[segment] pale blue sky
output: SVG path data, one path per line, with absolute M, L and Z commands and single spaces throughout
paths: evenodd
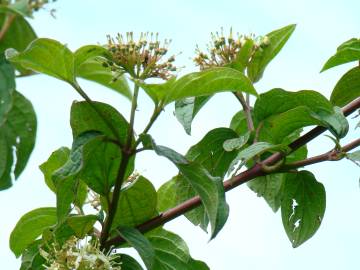
M 263 34 L 291 23 L 297 23 L 297 29 L 279 56 L 271 63 L 262 80 L 256 87 L 259 93 L 277 86 L 288 90 L 315 89 L 328 97 L 336 82 L 351 65 L 347 65 L 319 74 L 322 64 L 332 55 L 339 44 L 352 37 L 358 37 L 360 29 L 360 1 L 288 1 L 282 0 L 224 1 L 174 1 L 131 1 L 59 0 L 55 5 L 57 9 L 57 20 L 52 19 L 48 12 L 40 11 L 31 22 L 39 36 L 57 39 L 73 49 L 85 44 L 104 43 L 106 34 L 130 31 L 158 31 L 161 37 L 174 39 L 171 48 L 172 53 L 182 52 L 177 61 L 179 66 L 187 65 L 183 72 L 196 70 L 191 61 L 196 43 L 203 48 L 209 39 L 211 31 L 219 30 L 222 25 L 226 29 L 231 27 L 238 32 Z M 208 236 L 181 217 L 165 226 L 178 233 L 187 241 L 193 257 L 206 261 L 212 270 L 309 269 L 359 269 L 358 249 L 360 241 L 360 213 L 359 168 L 346 161 L 309 167 L 325 185 L 327 192 L 327 207 L 322 226 L 313 238 L 297 249 L 292 248 L 282 227 L 280 214 L 274 214 L 262 199 L 258 198 L 244 186 L 226 194 L 231 207 L 229 221 L 216 239 L 208 244 Z M 55 197 L 46 187 L 38 167 L 58 147 L 71 145 L 71 132 L 69 126 L 69 109 L 72 101 L 81 99 L 69 86 L 55 79 L 40 75 L 17 80 L 18 89 L 32 101 L 38 116 L 38 138 L 36 147 L 27 168 L 13 188 L 0 193 L 2 216 L 0 220 L 0 256 L 3 269 L 19 269 L 19 263 L 8 249 L 8 236 L 19 218 L 30 209 L 45 206 L 55 206 Z M 173 115 L 173 105 L 169 106 L 151 131 L 157 142 L 171 147 L 183 153 L 209 130 L 221 126 L 227 126 L 232 116 L 240 107 L 230 94 L 219 94 L 201 111 L 194 122 L 193 135 L 188 137 Z M 176 173 L 176 168 L 167 161 L 151 153 L 143 153 L 138 156 L 137 169 L 154 182 L 157 187 Z M 82 82 L 83 87 L 93 99 L 110 103 L 125 115 L 129 113 L 129 103 L 114 92 L 88 82 Z M 143 126 L 151 110 L 151 101 L 141 94 L 137 129 Z M 311 145 L 310 153 L 320 153 L 332 145 L 323 136 Z M 355 131 L 351 126 L 352 138 L 359 137 L 359 129 Z M 351 140 L 350 136 L 343 141 Z

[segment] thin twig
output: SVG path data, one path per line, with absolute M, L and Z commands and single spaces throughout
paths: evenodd
M 254 126 L 251 114 L 251 110 L 250 106 L 245 99 L 241 92 L 233 92 L 234 94 L 241 104 L 243 108 L 244 112 L 247 122 L 248 130 L 250 131 L 254 131 Z
M 196 196 L 182 203 L 177 206 L 166 211 L 144 223 L 136 227 L 140 232 L 144 233 L 160 226 L 176 218 L 201 205 L 201 200 L 199 196 Z M 251 168 L 224 182 L 224 188 L 226 192 L 259 176 L 267 174 L 262 169 L 260 164 L 256 164 Z M 326 131 L 326 128 L 318 126 L 300 137 L 289 145 L 289 148 L 293 151 L 301 147 L 321 134 Z M 356 110 L 360 108 L 360 97 L 345 106 L 343 109 L 344 116 L 348 116 Z M 282 159 L 283 153 L 278 152 L 272 155 L 263 162 L 267 165 L 272 165 Z M 105 242 L 105 247 L 117 246 L 125 241 L 121 236 L 117 236 Z
M 339 150 L 334 149 L 323 154 L 312 157 L 302 160 L 287 164 L 284 167 L 285 170 L 290 169 L 302 167 L 326 161 L 336 161 L 341 159 L 345 157 L 344 153 L 345 153 L 359 146 L 360 144 L 360 138 L 359 138 L 344 146 Z

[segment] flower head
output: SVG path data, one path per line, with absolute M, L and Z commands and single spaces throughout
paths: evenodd
M 48 252 L 42 249 L 40 251 L 41 256 L 46 260 L 45 269 L 50 270 L 121 270 L 121 264 L 115 261 L 121 256 L 109 252 L 106 254 L 100 250 L 98 240 L 93 240 L 87 241 L 87 238 L 83 241 L 72 235 L 61 247 L 57 244 L 53 243 Z
M 158 34 L 148 33 L 141 33 L 139 40 L 135 41 L 133 36 L 133 32 L 127 32 L 125 37 L 119 33 L 115 39 L 108 36 L 108 49 L 112 57 L 112 59 L 103 64 L 106 66 L 110 66 L 113 71 L 117 71 L 121 74 L 126 73 L 130 74 L 134 78 L 138 79 L 157 78 L 168 80 L 177 69 L 173 64 L 175 59 L 173 55 L 165 61 L 162 60 L 168 51 L 168 47 L 171 41 L 172 40 L 165 40 L 162 45 L 158 38 Z
M 32 10 L 37 11 L 43 7 L 44 5 L 49 3 L 50 2 L 56 2 L 56 0 L 29 0 L 29 5 Z
M 208 69 L 208 68 L 224 66 L 230 64 L 235 61 L 239 53 L 247 41 L 251 41 L 252 45 L 251 52 L 251 56 L 258 50 L 260 50 L 264 47 L 269 45 L 269 38 L 265 36 L 266 37 L 256 37 L 252 34 L 248 35 L 239 35 L 238 32 L 235 38 L 233 34 L 231 27 L 229 36 L 225 37 L 221 27 L 221 32 L 211 33 L 212 40 L 208 46 L 208 53 L 203 53 L 197 45 L 196 52 L 197 56 L 194 58 L 194 62 L 199 66 L 201 70 Z

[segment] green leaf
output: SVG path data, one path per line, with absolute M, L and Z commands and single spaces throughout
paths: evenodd
M 87 131 L 96 130 L 105 135 L 105 137 L 99 138 L 88 143 L 84 148 L 84 168 L 81 174 L 81 178 L 93 190 L 100 194 L 107 195 L 110 189 L 114 185 L 117 175 L 118 168 L 122 157 L 119 145 L 113 142 L 118 141 L 124 146 L 126 139 L 129 125 L 124 117 L 115 109 L 108 104 L 97 102 L 92 102 L 93 106 L 96 106 L 98 111 L 107 118 L 107 120 L 115 129 L 116 137 L 114 133 L 89 103 L 85 102 L 76 102 L 72 104 L 71 115 L 71 125 L 74 138 Z M 129 161 L 125 178 L 129 176 L 132 172 L 134 167 L 134 163 L 135 155 Z
M 42 243 L 41 239 L 34 241 L 33 243 L 28 246 L 22 254 L 21 261 L 21 265 L 20 270 L 31 270 L 36 269 L 41 270 L 39 269 L 44 269 L 45 259 L 40 255 L 40 251 L 39 250 Z
M 286 174 L 271 174 L 264 176 L 255 178 L 247 183 L 250 189 L 256 193 L 259 197 L 263 197 L 268 204 L 274 212 L 277 212 L 281 205 L 281 201 L 283 197 L 283 193 L 284 185 L 286 177 Z
M 79 184 L 79 180 L 77 176 L 83 167 L 83 151 L 84 147 L 87 143 L 101 135 L 101 133 L 94 131 L 87 131 L 75 138 L 69 157 L 69 158 L 64 165 L 55 171 L 52 175 L 52 179 L 55 185 L 57 198 L 57 212 L 59 221 L 61 221 L 66 217 L 69 212 L 71 203 L 74 202 Z
M 282 143 L 284 138 L 300 128 L 311 125 L 320 125 L 330 129 L 336 136 L 342 138 L 346 133 L 348 129 L 348 124 L 346 118 L 323 96 L 317 92 L 309 90 L 304 90 L 296 92 L 289 92 L 282 89 L 273 89 L 259 96 L 254 107 L 254 117 L 258 123 L 263 122 L 263 126 L 260 131 L 259 140 L 268 141 L 274 143 Z
M 70 154 L 70 149 L 66 147 L 62 147 L 52 153 L 47 161 L 40 165 L 39 167 L 43 174 L 44 174 L 45 182 L 51 191 L 56 192 L 56 189 L 54 183 L 52 179 L 52 174 L 58 169 L 64 165 L 68 159 Z
M 155 270 L 209 270 L 209 267 L 203 262 L 195 260 L 190 256 L 188 247 L 182 238 L 175 234 L 169 231 L 162 229 L 156 229 L 146 234 L 155 251 L 155 262 L 152 269 Z
M 333 67 L 347 63 L 355 61 L 360 60 L 360 39 L 354 38 L 353 38 L 349 40 L 340 45 L 337 49 L 336 53 L 331 57 L 328 60 L 323 67 L 321 71 L 322 72 Z
M 266 67 L 270 62 L 279 52 L 285 44 L 295 29 L 296 25 L 293 24 L 271 32 L 265 35 L 269 40 L 269 44 L 265 47 L 258 49 L 252 57 L 248 66 L 247 71 L 248 76 L 252 82 L 256 82 L 260 80 Z
M 172 86 L 165 99 L 165 104 L 166 104 L 189 97 L 204 96 L 226 91 L 238 91 L 248 93 L 257 96 L 257 92 L 248 78 L 242 73 L 234 69 L 225 67 L 217 67 L 219 68 L 206 69 L 208 70 L 188 74 L 178 79 Z
M 23 50 L 27 47 L 30 42 L 36 39 L 36 35 L 34 31 L 28 22 L 21 16 L 16 16 L 8 30 L 1 40 L 0 45 L 0 53 L 6 52 L 4 51 L 9 48 L 13 48 L 19 51 Z M 27 75 L 33 73 L 30 71 L 25 69 L 18 65 L 15 65 L 16 69 L 19 70 L 22 75 Z M 0 25 L 4 25 L 3 24 L 7 14 L 0 13 Z
M 56 208 L 49 208 L 39 208 L 31 211 L 21 217 L 17 223 L 10 236 L 10 249 L 12 250 L 16 257 L 19 257 L 22 253 L 43 231 L 45 229 L 57 223 Z
M 171 232 L 167 231 L 163 229 L 157 229 L 146 234 L 146 236 L 152 245 L 155 251 L 155 262 L 152 269 L 157 270 L 187 270 L 189 269 L 187 265 L 191 259 L 188 248 L 184 240 L 177 235 Z
M 2 54 L 0 54 L 0 127 L 6 120 L 6 116 L 11 109 L 12 108 L 12 104 L 13 94 L 15 90 L 15 76 L 14 69 L 11 64 L 7 62 Z
M 112 226 L 112 228 L 121 227 L 134 227 L 148 220 L 157 215 L 156 207 L 157 205 L 157 196 L 156 191 L 152 183 L 143 176 L 139 176 L 135 181 L 125 184 L 122 188 L 120 199 L 118 203 L 118 207 L 116 213 Z
M 17 179 L 25 167 L 35 144 L 36 130 L 37 123 L 34 110 L 30 102 L 21 94 L 15 91 L 13 94 L 13 104 L 11 109 L 7 114 L 6 118 L 2 124 L 0 124 L 0 190 L 8 188 L 12 185 L 12 180 Z
M 135 259 L 130 256 L 126 254 L 119 254 L 119 255 L 121 259 L 121 270 L 143 270 L 143 268 L 141 266 Z
M 71 84 L 75 84 L 74 61 L 74 55 L 66 46 L 55 40 L 43 38 L 39 38 L 31 42 L 23 52 L 18 52 L 13 49 L 6 50 L 6 55 L 9 61 L 20 64 L 23 67 L 37 72 L 46 74 L 67 82 Z
M 191 133 L 191 126 L 192 122 L 196 115 L 205 104 L 209 101 L 212 96 L 201 96 L 197 97 L 191 97 L 180 100 L 175 102 L 175 115 L 178 120 L 183 126 L 187 134 L 190 135 Z
M 109 68 L 103 68 L 101 61 L 97 60 L 94 58 L 86 61 L 79 66 L 78 66 L 76 75 L 81 78 L 89 80 L 100 84 L 121 94 L 130 100 L 132 96 L 132 94 L 125 76 L 120 76 L 114 82 L 114 76 Z
M 284 196 L 281 205 L 282 220 L 286 232 L 294 248 L 299 246 L 314 235 L 321 223 L 324 215 L 326 204 L 326 196 L 324 187 L 321 183 L 317 182 L 313 174 L 307 171 L 301 171 L 294 174 L 288 174 L 284 189 Z
M 228 206 L 225 200 L 225 194 L 221 178 L 212 176 L 206 169 L 205 167 L 196 162 L 191 162 L 183 156 L 171 149 L 163 146 L 158 146 L 153 143 L 153 148 L 158 155 L 166 157 L 175 164 L 184 178 L 191 186 L 196 193 L 200 196 L 211 225 L 211 239 L 214 238 L 224 225 L 227 219 L 229 210 Z M 189 156 L 194 159 L 196 158 L 197 152 L 203 146 L 197 146 Z M 206 156 L 200 156 L 204 163 L 211 164 L 212 160 L 211 157 Z M 222 164 L 219 163 L 219 168 L 214 167 L 213 171 L 222 170 Z
M 72 229 L 77 237 L 82 239 L 83 238 L 92 230 L 94 225 L 97 220 L 97 216 L 95 215 L 86 215 L 82 216 L 76 215 L 77 216 L 72 216 L 67 219 L 67 223 Z
M 142 234 L 136 229 L 132 228 L 121 228 L 117 230 L 121 237 L 125 239 L 132 247 L 134 247 L 142 259 L 148 270 L 154 269 L 158 269 L 157 268 L 153 267 L 155 260 L 155 251 L 149 240 Z
M 342 76 L 342 77 L 337 83 L 331 95 L 330 100 L 333 104 L 340 107 L 344 106 L 348 103 L 357 98 L 360 97 L 360 69 L 359 67 L 355 67 Z M 359 48 L 359 56 L 360 54 L 360 46 Z
M 177 177 L 173 177 L 172 179 L 166 182 L 162 185 L 160 187 L 157 192 L 158 201 L 157 205 L 157 209 L 159 212 L 163 212 L 177 205 L 177 196 L 176 181 Z

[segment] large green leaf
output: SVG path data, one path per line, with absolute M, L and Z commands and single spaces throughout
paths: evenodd
M 317 182 L 313 174 L 307 171 L 301 171 L 293 174 L 287 174 L 284 190 L 284 196 L 281 205 L 282 220 L 286 232 L 294 248 L 299 246 L 314 235 L 321 223 L 324 215 L 326 204 L 326 196 L 324 187 L 321 183 Z
M 117 140 L 124 145 L 126 140 L 129 125 L 124 117 L 115 109 L 108 104 L 97 102 L 92 103 L 102 115 L 106 117 L 108 122 L 115 128 L 115 134 L 89 103 L 85 102 L 77 102 L 72 104 L 71 115 L 71 125 L 74 138 L 86 131 L 97 130 L 106 136 L 88 143 L 84 148 L 84 168 L 81 173 L 81 179 L 92 189 L 100 194 L 107 195 L 109 191 L 114 184 L 117 176 L 119 166 L 122 156 L 120 147 L 112 141 Z M 134 166 L 134 156 L 130 159 L 125 177 L 127 177 L 132 173 Z
M 223 143 L 228 140 L 236 137 L 237 135 L 233 130 L 226 128 L 218 128 L 208 132 L 200 142 L 190 148 L 185 157 L 190 161 L 201 165 L 213 176 L 223 179 L 231 162 L 236 156 L 236 152 L 227 152 L 223 147 Z M 167 195 L 171 198 L 173 191 L 178 204 L 197 195 L 197 193 L 189 182 L 182 175 L 178 175 L 176 179 L 176 184 L 173 188 L 176 190 L 170 189 Z M 207 229 L 209 221 L 206 211 L 203 206 L 202 206 L 184 214 L 194 225 L 199 225 L 205 232 Z
M 18 52 L 13 49 L 6 50 L 6 56 L 11 62 L 20 64 L 23 67 L 37 72 L 46 74 L 67 82 L 71 84 L 75 84 L 75 76 L 74 55 L 66 46 L 57 41 L 51 39 L 41 38 L 32 41 L 24 51 Z
M 265 35 L 269 40 L 269 44 L 263 48 L 259 48 L 252 57 L 249 64 L 248 63 L 247 73 L 252 82 L 256 82 L 260 80 L 266 67 L 269 63 L 279 52 L 285 44 L 295 29 L 296 25 L 289 25 L 282 28 L 271 32 Z
M 273 89 L 259 96 L 254 107 L 254 117 L 258 123 L 263 122 L 263 126 L 260 131 L 260 140 L 269 141 L 273 143 L 281 143 L 286 136 L 303 127 L 311 125 L 320 125 L 329 128 L 336 136 L 341 138 L 345 136 L 348 130 L 348 124 L 346 119 L 341 112 L 337 109 L 323 96 L 317 92 L 309 90 L 304 90 L 296 92 L 291 92 L 280 89 Z
M 15 90 L 15 74 L 12 65 L 7 62 L 2 54 L 0 52 L 0 127 L 6 119 L 6 115 L 11 109 L 13 103 L 12 101 L 13 97 L 13 93 Z
M 157 229 L 152 231 L 146 235 L 153 247 L 155 251 L 155 261 L 154 265 L 152 269 L 155 270 L 209 270 L 205 263 L 195 260 L 190 257 L 189 250 L 185 242 L 177 235 L 169 231 L 162 229 Z
M 54 225 L 57 221 L 56 212 L 56 208 L 49 208 L 39 208 L 31 211 L 21 217 L 17 223 L 10 236 L 10 249 L 12 250 L 16 257 L 19 257 L 26 248 L 47 228 Z
M 56 192 L 56 188 L 52 178 L 52 174 L 66 163 L 69 157 L 70 153 L 70 149 L 66 147 L 62 147 L 52 153 L 46 162 L 42 163 L 39 167 L 43 174 L 44 174 L 45 182 L 50 189 L 54 192 Z
M 155 260 L 155 251 L 149 240 L 142 234 L 137 230 L 133 228 L 121 228 L 116 231 L 121 235 L 122 239 L 123 238 L 133 247 L 134 247 L 139 254 L 142 259 L 148 270 L 154 269 L 155 270 L 157 268 L 153 267 Z
M 331 57 L 328 60 L 323 67 L 321 71 L 322 72 L 333 67 L 343 64 L 355 61 L 360 60 L 360 39 L 354 38 L 353 38 L 349 40 L 340 45 L 337 49 L 336 53 Z
M 257 96 L 257 92 L 248 78 L 244 74 L 237 70 L 225 67 L 217 67 L 219 68 L 206 69 L 208 70 L 188 74 L 176 80 L 170 89 L 165 99 L 165 104 L 175 101 L 190 97 L 204 96 L 226 91 L 238 91 L 248 93 Z
M 355 67 L 342 76 L 342 77 L 337 83 L 331 95 L 330 100 L 334 105 L 341 107 L 345 105 L 355 99 L 359 97 L 360 97 L 360 69 L 359 67 Z M 360 46 L 359 48 L 359 53 L 360 51 Z
M 175 102 L 175 115 L 179 122 L 181 123 L 185 130 L 188 135 L 192 134 L 191 133 L 191 126 L 192 122 L 196 115 L 205 104 L 209 101 L 212 96 L 200 96 L 198 97 L 191 97 L 180 100 Z
M 6 52 L 4 51 L 9 48 L 13 48 L 19 51 L 23 50 L 27 47 L 29 43 L 36 39 L 36 35 L 34 31 L 28 22 L 21 16 L 16 16 L 8 30 L 1 40 L 0 45 L 0 53 Z M 31 73 L 31 71 L 25 69 L 18 65 L 15 65 L 16 69 L 20 71 L 22 75 L 26 75 Z M 0 12 L 0 25 L 3 25 L 6 15 L 6 14 Z
M 12 185 L 12 180 L 17 179 L 25 167 L 35 144 L 36 130 L 37 123 L 34 110 L 30 102 L 21 94 L 15 91 L 13 94 L 13 104 L 10 111 L 7 113 L 6 118 L 0 126 L 0 190 L 8 188 Z
M 144 222 L 157 215 L 156 207 L 157 205 L 157 196 L 156 191 L 154 187 L 151 182 L 141 175 L 140 177 L 133 182 L 126 184 L 122 189 L 118 206 L 112 226 L 112 228 L 121 227 L 134 227 Z
M 77 69 L 77 76 L 81 78 L 86 79 L 98 83 L 115 91 L 125 96 L 127 98 L 131 100 L 132 94 L 126 79 L 125 76 L 121 76 L 114 81 L 114 76 L 110 69 L 104 68 L 100 60 L 95 59 L 97 58 L 92 58 L 82 63 Z
M 224 225 L 227 219 L 229 211 L 229 208 L 225 200 L 225 192 L 222 183 L 222 178 L 212 176 L 204 166 L 196 162 L 192 162 L 172 149 L 162 146 L 158 146 L 153 142 L 153 148 L 158 155 L 166 157 L 176 165 L 184 179 L 190 184 L 192 188 L 200 197 L 211 225 L 211 239 L 214 238 Z

